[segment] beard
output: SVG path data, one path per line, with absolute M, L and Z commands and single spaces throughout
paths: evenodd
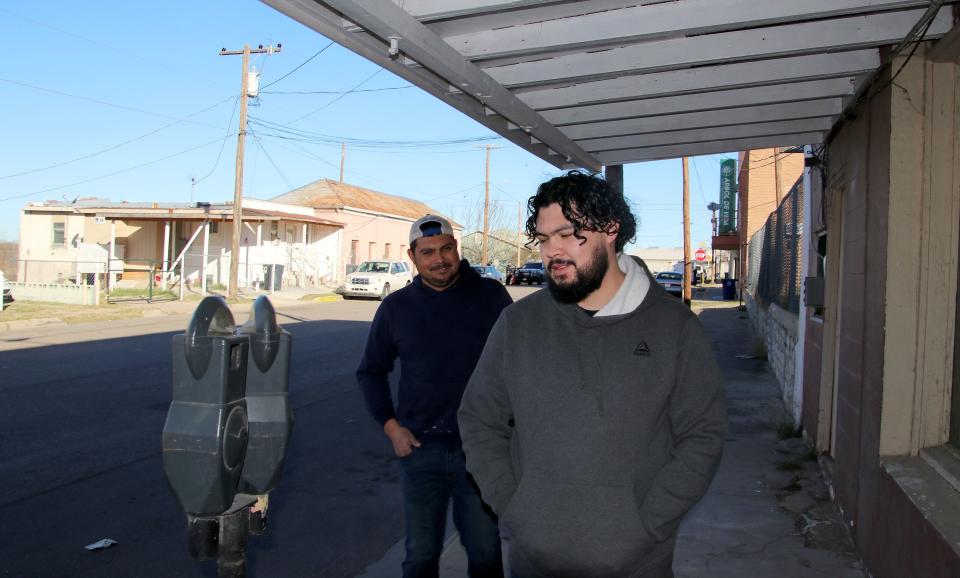
M 417 268 L 423 281 L 434 288 L 443 289 L 453 284 L 459 277 L 459 262 L 444 262 L 426 270 L 422 271 Z
M 609 258 L 602 244 L 598 244 L 590 262 L 581 267 L 577 265 L 574 261 L 561 259 L 553 259 L 549 261 L 547 278 L 549 290 L 554 298 L 561 303 L 579 303 L 600 287 L 609 266 Z M 555 264 L 569 265 L 573 267 L 576 274 L 573 280 L 559 281 L 555 280 L 549 272 Z

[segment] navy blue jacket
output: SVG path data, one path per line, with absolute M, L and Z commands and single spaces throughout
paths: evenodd
M 479 276 L 465 260 L 461 260 L 458 281 L 441 292 L 424 285 L 419 275 L 407 286 L 388 296 L 381 304 L 374 318 L 363 357 L 357 372 L 358 381 L 370 413 L 382 425 L 393 417 L 416 435 L 458 435 L 457 412 L 466 385 L 476 365 L 491 329 L 502 311 L 512 300 L 504 287 L 497 281 Z M 401 363 L 397 408 L 393 405 L 388 378 L 398 357 Z

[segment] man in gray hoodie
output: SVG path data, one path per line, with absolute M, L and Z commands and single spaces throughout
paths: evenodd
M 671 577 L 675 536 L 682 517 L 705 493 L 720 461 L 726 425 L 724 400 L 719 369 L 699 321 L 681 301 L 664 292 L 640 260 L 622 254 L 623 246 L 635 236 L 636 222 L 623 197 L 599 177 L 575 171 L 542 184 L 531 201 L 526 233 L 537 241 L 548 275 L 549 290 L 536 293 L 505 309 L 493 329 L 463 397 L 458 417 L 468 467 L 479 486 L 483 498 L 500 517 L 501 528 L 510 539 L 511 569 L 517 577 Z

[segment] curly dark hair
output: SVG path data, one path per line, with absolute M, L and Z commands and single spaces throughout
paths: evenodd
M 529 198 L 527 205 L 530 216 L 526 222 L 526 234 L 530 239 L 528 246 L 533 243 L 536 233 L 536 222 L 539 210 L 554 203 L 559 204 L 565 218 L 573 224 L 575 237 L 583 244 L 587 239 L 580 233 L 585 230 L 611 234 L 617 233 L 615 247 L 617 252 L 621 252 L 626 244 L 635 239 L 636 229 L 636 221 L 622 193 L 615 191 L 608 182 L 597 174 L 592 174 L 577 170 L 572 171 L 543 183 L 539 186 L 536 195 Z

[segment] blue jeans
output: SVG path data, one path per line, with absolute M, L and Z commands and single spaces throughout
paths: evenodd
M 500 539 L 496 517 L 482 501 L 477 487 L 465 468 L 465 459 L 459 439 L 431 439 L 420 436 L 422 447 L 413 449 L 413 454 L 400 459 L 403 471 L 403 484 L 406 526 L 406 558 L 402 565 L 404 578 L 436 578 L 439 573 L 439 559 L 442 551 L 448 501 L 453 500 L 453 519 L 468 557 L 468 573 L 470 578 L 503 578 L 503 569 Z

